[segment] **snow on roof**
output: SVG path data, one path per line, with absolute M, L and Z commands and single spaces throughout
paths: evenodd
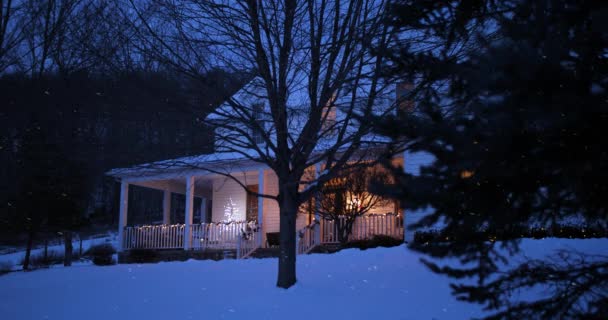
M 116 168 L 106 172 L 107 175 L 118 178 L 135 177 L 149 176 L 167 173 L 172 173 L 191 170 L 206 170 L 210 172 L 225 170 L 227 165 L 235 165 L 242 164 L 246 162 L 255 163 L 244 155 L 236 152 L 230 153 L 215 153 L 184 157 L 140 164 L 134 166 L 123 168 Z
M 223 170 L 229 165 L 233 170 L 236 165 L 244 165 L 249 166 L 253 164 L 262 165 L 260 161 L 256 160 L 257 156 L 253 150 L 249 152 L 219 152 L 146 163 L 124 168 L 118 168 L 110 170 L 105 174 L 118 178 L 148 176 L 191 170 Z M 291 89 L 288 101 L 288 105 L 290 112 L 290 132 L 296 137 L 306 121 L 307 112 L 303 112 L 310 106 L 307 88 L 307 79 L 303 78 L 291 83 Z M 269 116 L 270 112 L 266 92 L 262 78 L 256 77 L 231 97 L 232 101 L 245 106 L 250 106 L 257 103 L 264 103 L 263 113 Z M 229 102 L 225 102 L 207 116 L 205 120 L 209 122 L 227 120 L 232 120 L 225 115 L 235 114 L 235 109 Z M 370 134 L 362 138 L 361 148 L 364 149 L 375 144 L 388 142 L 388 138 Z M 335 137 L 328 137 L 318 141 L 313 153 L 320 153 L 335 146 Z M 388 90 L 377 102 L 379 112 L 383 112 L 391 102 L 390 96 L 394 96 L 394 90 Z M 337 110 L 337 117 L 340 122 L 340 105 L 348 102 L 348 97 L 339 97 L 335 102 Z M 364 85 L 357 89 L 359 96 L 364 96 L 364 91 L 369 88 Z M 348 148 L 349 144 L 344 143 L 340 149 Z M 356 125 L 355 121 L 348 126 Z
M 209 173 L 218 172 L 228 172 L 246 166 L 265 166 L 261 161 L 257 161 L 256 153 L 252 151 L 247 154 L 236 152 L 221 152 L 191 156 L 140 164 L 134 166 L 123 168 L 116 168 L 106 172 L 107 175 L 118 178 L 137 177 L 151 176 L 169 173 L 177 173 L 192 170 L 208 171 Z M 365 150 L 373 147 L 380 143 L 389 142 L 389 138 L 375 135 L 367 135 L 362 138 L 360 150 Z M 335 144 L 330 141 L 325 141 L 316 145 L 313 154 L 319 154 L 327 150 Z M 350 143 L 345 143 L 342 147 L 337 150 L 338 153 L 349 147 Z

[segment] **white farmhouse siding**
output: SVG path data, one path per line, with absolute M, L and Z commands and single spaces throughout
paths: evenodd
M 226 213 L 232 202 L 235 214 L 232 220 L 241 221 L 246 219 L 246 203 L 247 195 L 242 186 L 231 178 L 225 177 L 218 177 L 213 180 L 212 220 L 214 222 L 227 221 Z M 239 177 L 239 181 L 246 184 L 249 181 L 255 181 L 252 173 L 251 177 Z
M 279 212 L 278 202 L 272 199 L 265 198 L 263 201 L 264 205 L 263 212 L 263 225 L 265 233 L 272 232 L 279 232 L 280 221 Z M 266 194 L 274 196 L 278 194 L 278 179 L 275 173 L 271 170 L 266 170 L 264 173 L 265 190 Z
M 434 161 L 434 156 L 426 152 L 406 152 L 404 156 L 405 158 L 405 164 L 404 168 L 405 172 L 416 176 L 420 175 L 420 171 L 422 166 L 431 165 Z M 433 212 L 433 208 L 427 208 L 413 211 L 411 210 L 406 212 L 405 219 L 405 241 L 412 242 L 414 235 L 412 231 L 408 232 L 408 227 L 430 213 Z

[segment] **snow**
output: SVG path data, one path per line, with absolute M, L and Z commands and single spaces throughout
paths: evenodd
M 133 264 L 104 267 L 81 265 L 68 268 L 60 267 L 26 273 L 16 272 L 0 277 L 0 313 L 4 319 L 211 319 L 371 319 L 467 319 L 481 316 L 482 312 L 479 306 L 460 302 L 451 297 L 447 278 L 431 273 L 419 263 L 419 255 L 404 247 L 380 248 L 363 251 L 355 249 L 344 250 L 335 254 L 318 254 L 298 256 L 298 283 L 288 290 L 275 288 L 277 259 L 254 259 L 240 260 L 169 262 L 153 264 Z M 569 240 L 565 239 L 523 240 L 522 247 L 528 257 L 547 253 L 552 249 L 567 247 L 593 252 L 607 252 L 608 239 Z
M 118 243 L 117 236 L 114 232 L 113 234 L 103 237 L 83 239 L 83 253 L 92 246 L 106 243 L 110 244 L 116 248 Z M 0 264 L 6 263 L 13 265 L 13 270 L 21 270 L 21 266 L 19 265 L 25 256 L 25 250 L 11 253 L 0 255 Z M 65 248 L 63 243 L 59 244 L 48 246 L 48 253 L 54 252 L 59 254 L 63 254 Z M 40 255 L 44 252 L 44 247 L 38 247 L 31 250 L 31 256 Z M 72 244 L 74 252 L 78 252 L 80 244 L 78 240 L 74 240 Z

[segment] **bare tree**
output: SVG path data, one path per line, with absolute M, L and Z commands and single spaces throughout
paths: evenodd
M 19 55 L 17 50 L 23 38 L 22 30 L 23 26 L 22 6 L 11 0 L 0 0 L 0 73 L 4 71 L 9 67 L 17 63 Z
M 84 0 L 29 0 L 25 2 L 24 8 L 26 17 L 26 26 L 24 30 L 26 58 L 22 59 L 22 67 L 25 72 L 29 73 L 34 77 L 41 77 L 47 70 L 57 67 L 58 58 L 66 58 L 64 53 L 61 52 L 67 43 L 66 37 L 68 31 L 68 27 L 78 6 Z
M 371 133 L 369 121 L 360 120 L 390 113 L 392 105 L 386 97 L 388 85 L 379 77 L 383 59 L 370 53 L 371 46 L 382 51 L 391 39 L 392 28 L 382 21 L 387 3 L 381 0 L 330 1 L 326 0 L 296 0 L 242 1 L 220 0 L 211 1 L 179 0 L 170 2 L 154 2 L 141 6 L 130 0 L 137 13 L 140 34 L 145 35 L 154 52 L 166 62 L 188 74 L 195 74 L 204 64 L 239 70 L 253 70 L 257 77 L 207 118 L 207 123 L 215 128 L 217 153 L 231 153 L 268 166 L 278 176 L 279 194 L 261 194 L 245 189 L 251 194 L 276 200 L 280 209 L 280 254 L 277 286 L 287 288 L 296 283 L 296 218 L 299 207 L 319 191 L 320 187 L 346 169 L 357 165 L 384 147 Z M 324 170 L 311 179 L 304 178 L 306 169 L 320 164 Z M 211 170 L 203 164 L 184 163 L 183 165 Z M 230 172 L 213 169 L 216 173 L 227 175 L 240 183 Z M 153 19 L 148 14 L 152 5 L 158 13 Z
M 338 239 L 341 243 L 345 243 L 352 231 L 352 228 L 356 219 L 370 212 L 376 208 L 385 206 L 393 202 L 389 199 L 368 191 L 372 183 L 380 185 L 387 185 L 391 183 L 390 177 L 387 171 L 377 166 L 367 168 L 363 166 L 342 171 L 339 176 L 332 179 L 325 184 L 321 189 L 322 196 L 315 199 L 319 204 L 314 204 L 320 216 L 326 219 L 333 220 L 337 225 Z

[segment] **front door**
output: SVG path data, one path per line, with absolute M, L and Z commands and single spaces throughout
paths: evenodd
M 246 220 L 249 221 L 253 221 L 253 220 L 257 221 L 258 217 L 258 197 L 249 193 L 247 194 L 246 209 Z M 248 185 L 247 187 L 250 191 L 258 193 L 258 185 Z

